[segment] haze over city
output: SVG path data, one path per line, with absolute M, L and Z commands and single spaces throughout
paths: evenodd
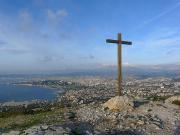
M 116 65 L 117 59 L 117 50 L 115 45 L 105 44 L 105 38 L 116 38 L 118 32 L 121 32 L 123 40 L 131 40 L 134 44 L 131 46 L 123 46 L 123 65 L 139 65 L 180 64 L 180 19 L 180 0 L 150 0 L 152 1 L 139 0 L 135 1 L 129 0 L 124 1 L 118 0 L 111 1 L 111 0 L 100 1 L 94 0 L 90 1 L 86 0 L 72 1 L 74 0 L 31 0 L 27 1 L 13 0 L 0 0 L 0 7 L 0 72 L 26 72 L 30 71 L 34 72 L 43 71 L 70 70 L 96 68 Z

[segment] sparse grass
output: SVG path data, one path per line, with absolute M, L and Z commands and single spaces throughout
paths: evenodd
M 35 124 L 39 123 L 42 118 L 42 116 L 38 115 L 11 115 L 13 116 L 2 118 L 0 118 L 0 128 L 5 129 L 13 129 L 29 127 Z
M 11 116 L 24 115 L 30 115 L 37 114 L 41 113 L 48 112 L 51 110 L 47 108 L 47 109 L 32 110 L 28 110 L 18 111 L 4 112 L 0 112 L 0 118 L 6 118 Z
M 71 108 L 61 108 L 51 111 L 43 112 L 39 112 L 34 114 L 30 114 L 14 113 L 1 113 L 0 122 L 0 129 L 10 130 L 15 129 L 19 129 L 21 130 L 30 127 L 34 125 L 41 124 L 53 124 L 60 123 L 64 122 L 64 112 L 68 112 L 66 111 L 71 110 Z
M 180 106 L 180 100 L 175 100 L 171 103 L 179 106 Z
M 6 118 L 12 116 L 16 116 L 21 114 L 23 113 L 15 112 L 0 112 L 0 118 Z
M 171 96 L 152 96 L 147 98 L 150 100 L 155 101 L 164 101 Z

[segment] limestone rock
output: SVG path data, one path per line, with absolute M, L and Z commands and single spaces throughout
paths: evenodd
M 77 115 L 73 112 L 66 112 L 68 113 L 64 113 L 65 118 L 68 119 L 74 119 L 76 116 Z
M 137 122 L 137 124 L 142 125 L 144 125 L 144 121 L 140 120 Z
M 133 106 L 134 106 L 132 101 L 130 101 L 130 99 L 126 96 L 117 96 L 115 97 L 110 99 L 105 103 L 103 105 L 104 107 L 109 109 L 113 111 L 117 111 L 130 110 L 130 111 L 133 110 Z
M 4 133 L 1 135 L 19 135 L 20 133 L 20 131 L 11 131 L 8 133 Z
M 165 100 L 166 103 L 171 103 L 175 100 L 180 100 L 180 95 L 176 95 L 178 96 L 173 96 Z

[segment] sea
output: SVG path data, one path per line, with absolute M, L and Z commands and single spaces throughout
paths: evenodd
M 53 100 L 57 97 L 57 93 L 59 93 L 55 90 L 50 89 L 41 87 L 31 86 L 11 85 L 13 84 L 0 84 L 0 103 L 9 102 L 13 101 L 16 102 L 28 101 L 37 100 L 41 101 L 42 100 L 49 100 L 49 101 Z

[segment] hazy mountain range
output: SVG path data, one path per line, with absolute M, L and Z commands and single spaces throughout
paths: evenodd
M 69 70 L 51 71 L 45 72 L 27 73 L 15 73 L 7 74 L 9 73 L 3 74 L 2 75 L 1 73 L 0 78 L 8 77 L 6 78 L 27 77 L 29 78 L 34 77 L 53 76 L 110 76 L 115 77 L 117 73 L 117 66 L 115 65 L 104 65 L 94 68 L 85 69 L 73 70 Z M 180 76 L 180 64 L 160 64 L 158 65 L 124 65 L 123 68 L 123 75 L 126 76 L 133 76 L 141 78 L 152 77 L 162 76 L 167 77 L 175 77 Z

